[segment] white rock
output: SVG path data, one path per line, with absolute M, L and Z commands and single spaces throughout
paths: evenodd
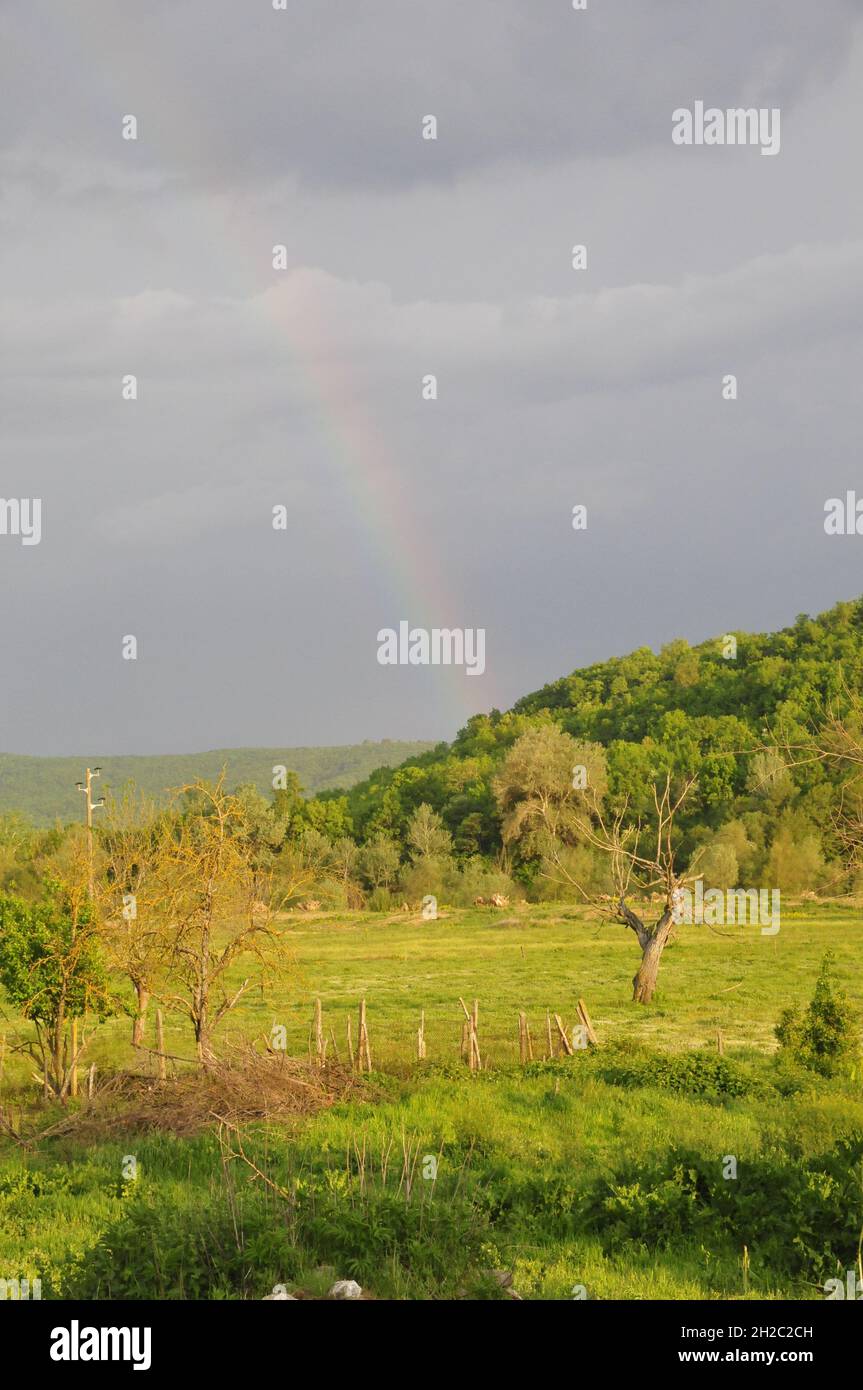
M 263 1301 L 298 1301 L 295 1296 L 288 1293 L 283 1287 L 279 1287 L 276 1291 L 271 1294 L 264 1297 Z
M 333 1299 L 346 1300 L 351 1300 L 360 1298 L 362 1291 L 361 1287 L 355 1280 L 337 1280 L 329 1290 L 328 1296 Z

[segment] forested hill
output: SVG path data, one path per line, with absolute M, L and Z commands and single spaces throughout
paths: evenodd
M 650 799 L 650 781 L 667 770 L 698 773 L 699 792 L 687 820 L 710 830 L 735 817 L 750 815 L 749 832 L 770 837 L 783 817 L 796 816 L 797 834 L 804 820 L 820 829 L 829 820 L 830 780 L 820 765 L 763 780 L 753 778 L 753 755 L 766 736 L 780 733 L 794 743 L 830 704 L 841 709 L 847 686 L 863 689 L 863 600 L 840 603 L 817 618 L 799 617 L 791 627 L 770 634 L 726 633 L 692 648 L 685 640 L 674 641 L 656 653 L 647 648 L 576 671 L 519 700 L 512 710 L 473 717 L 453 741 L 356 785 L 346 796 L 354 833 L 363 839 L 379 829 L 401 838 L 413 809 L 424 801 L 441 813 L 460 853 L 494 853 L 501 843 L 491 778 L 508 748 L 534 723 L 552 720 L 577 739 L 601 744 L 606 748 L 610 792 L 625 793 L 636 808 Z
M 814 619 L 802 614 L 791 627 L 770 634 L 727 633 L 692 648 L 685 640 L 673 641 L 656 654 L 648 648 L 577 671 L 518 701 L 513 710 L 527 715 L 546 709 L 562 715 L 570 732 L 605 743 L 614 739 L 637 740 L 659 732 L 658 721 L 675 710 L 692 717 L 736 716 L 754 729 L 779 717 L 800 722 L 817 717 L 825 701 L 840 698 L 844 682 L 859 689 L 863 683 L 863 599 L 841 603 Z
M 229 787 L 253 782 L 264 795 L 272 796 L 273 767 L 280 764 L 297 774 L 303 787 L 313 795 L 329 788 L 349 786 L 381 766 L 395 765 L 432 747 L 431 743 L 385 740 L 354 745 L 325 747 L 221 749 L 194 754 L 151 756 L 128 756 L 34 757 L 0 754 L 0 812 L 19 812 L 39 826 L 82 817 L 82 796 L 74 787 L 87 766 L 102 766 L 103 774 L 95 790 L 101 795 L 108 786 L 116 792 L 131 779 L 146 794 L 163 801 L 166 792 L 199 778 L 214 779 L 226 766 Z

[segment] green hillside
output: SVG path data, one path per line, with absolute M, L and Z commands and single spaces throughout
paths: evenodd
M 655 652 L 648 647 L 578 670 L 519 700 L 510 711 L 473 716 L 450 745 L 442 744 L 397 768 L 381 769 L 348 791 L 347 808 L 355 836 L 362 842 L 376 835 L 388 835 L 405 847 L 412 817 L 423 803 L 439 814 L 459 857 L 497 855 L 501 849 L 501 819 L 493 781 L 510 749 L 528 730 L 550 725 L 561 730 L 583 749 L 597 749 L 606 769 L 609 806 L 627 803 L 633 815 L 651 818 L 654 783 L 666 775 L 697 778 L 697 789 L 679 819 L 686 854 L 712 838 L 732 846 L 741 873 L 771 875 L 769 882 L 823 887 L 837 881 L 837 848 L 831 827 L 843 795 L 837 768 L 808 760 L 785 772 L 757 750 L 770 742 L 800 746 L 828 712 L 847 712 L 850 692 L 863 692 L 863 600 L 842 602 L 815 618 L 801 614 L 790 627 L 770 634 L 726 633 L 694 646 L 679 638 Z
M 780 885 L 784 891 L 831 890 L 851 884 L 856 866 L 844 860 L 833 826 L 848 794 L 841 768 L 805 758 L 787 768 L 770 745 L 800 747 L 829 711 L 848 713 L 850 692 L 863 691 L 863 600 L 841 603 L 814 619 L 803 615 L 778 633 L 723 633 L 694 647 L 679 638 L 656 652 L 646 647 L 574 672 L 519 700 L 512 709 L 473 716 L 451 744 L 384 742 L 337 748 L 215 750 L 205 754 L 104 759 L 103 786 L 119 787 L 129 779 L 154 796 L 200 777 L 211 779 L 227 764 L 229 785 L 256 784 L 277 819 L 288 817 L 293 835 L 310 826 L 333 843 L 348 838 L 396 867 L 366 864 L 364 886 L 389 888 L 419 854 L 411 826 L 422 806 L 435 814 L 436 855 L 463 865 L 477 859 L 496 865 L 505 849 L 527 889 L 536 875 L 528 851 L 504 846 L 495 778 L 513 747 L 526 733 L 544 728 L 560 730 L 571 763 L 600 760 L 607 809 L 627 805 L 630 814 L 649 824 L 657 780 L 695 778 L 697 784 L 676 824 L 684 863 L 698 849 L 718 879 L 733 876 Z M 0 810 L 24 811 L 39 823 L 80 817 L 80 798 L 74 787 L 86 762 L 99 758 L 48 759 L 0 756 Z M 271 772 L 278 763 L 297 773 L 309 799 L 292 808 L 290 794 L 274 809 Z
M 131 779 L 145 793 L 161 800 L 167 791 L 199 778 L 213 779 L 226 766 L 229 786 L 253 782 L 264 795 L 272 795 L 273 766 L 282 765 L 298 774 L 302 786 L 313 795 L 335 787 L 348 787 L 380 767 L 396 765 L 433 747 L 431 743 L 384 740 L 353 745 L 325 747 L 220 749 L 194 754 L 116 757 L 86 753 L 78 757 L 41 757 L 0 754 L 0 813 L 16 811 L 40 825 L 80 818 L 83 800 L 74 787 L 87 765 L 104 769 L 98 790 L 118 789 Z

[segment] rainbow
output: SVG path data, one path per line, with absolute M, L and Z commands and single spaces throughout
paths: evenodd
M 395 625 L 402 619 L 429 627 L 463 623 L 465 615 L 448 587 L 435 537 L 418 519 L 411 504 L 407 480 L 370 411 L 336 362 L 336 354 L 319 334 L 314 355 L 304 354 L 297 327 L 278 311 L 276 295 L 261 294 L 269 316 L 286 339 L 305 386 L 306 400 L 321 433 L 334 482 L 352 499 L 365 542 L 370 574 L 385 575 L 392 602 L 385 603 L 378 626 Z M 70 50 L 78 46 L 82 69 L 88 53 L 94 55 L 95 76 L 107 87 L 108 105 L 116 104 L 119 140 L 120 118 L 130 110 L 139 117 L 141 145 L 154 147 L 146 109 L 134 110 L 134 97 L 122 94 L 112 67 L 95 62 L 96 49 L 120 47 L 133 92 L 157 72 L 160 97 L 170 99 L 178 112 L 189 103 L 188 73 L 180 71 L 168 46 L 159 43 L 160 30 L 153 26 L 153 43 L 148 46 L 146 26 L 125 24 L 121 15 L 113 15 L 107 34 L 73 10 L 59 11 L 54 22 L 80 32 L 70 36 Z M 210 234 L 233 256 L 270 256 L 277 229 L 265 231 L 234 204 L 229 221 L 213 226 Z M 442 682 L 445 723 L 457 729 L 477 708 L 476 698 L 461 672 L 451 672 Z M 182 125 L 185 143 L 181 159 L 186 166 L 206 168 L 208 133 L 192 111 Z M 482 701 L 484 709 L 493 703 L 491 685 L 487 674 Z M 375 631 L 369 631 L 369 657 L 375 659 Z M 307 343 L 310 324 L 304 321 L 301 334 Z M 177 156 L 173 149 L 167 162 L 169 166 Z

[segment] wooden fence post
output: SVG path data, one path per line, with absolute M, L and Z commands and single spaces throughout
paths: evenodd
M 599 1045 L 597 1036 L 594 1030 L 583 999 L 579 999 L 577 1003 L 577 1011 L 580 1019 L 586 1031 L 588 1040 L 594 1047 Z
M 557 1027 L 560 1039 L 560 1047 L 566 1055 L 573 1055 L 573 1050 L 560 1017 L 558 1014 L 554 1014 L 554 1020 Z
M 359 1071 L 371 1072 L 371 1064 L 369 1040 L 366 1018 L 366 1002 L 364 998 L 360 1003 L 359 1018 L 359 1030 L 358 1043 Z
M 472 1072 L 481 1069 L 481 1060 L 478 1039 L 478 1000 L 474 1001 L 473 1013 L 469 1012 L 461 996 L 459 1002 L 465 1014 L 467 1021 L 463 1029 L 463 1039 L 466 1031 L 467 1035 L 469 1065 Z
M 315 1045 L 315 1051 L 316 1065 L 321 1068 L 324 1062 L 324 1049 L 322 1015 L 322 1007 L 320 997 L 315 1001 L 314 1023 Z

